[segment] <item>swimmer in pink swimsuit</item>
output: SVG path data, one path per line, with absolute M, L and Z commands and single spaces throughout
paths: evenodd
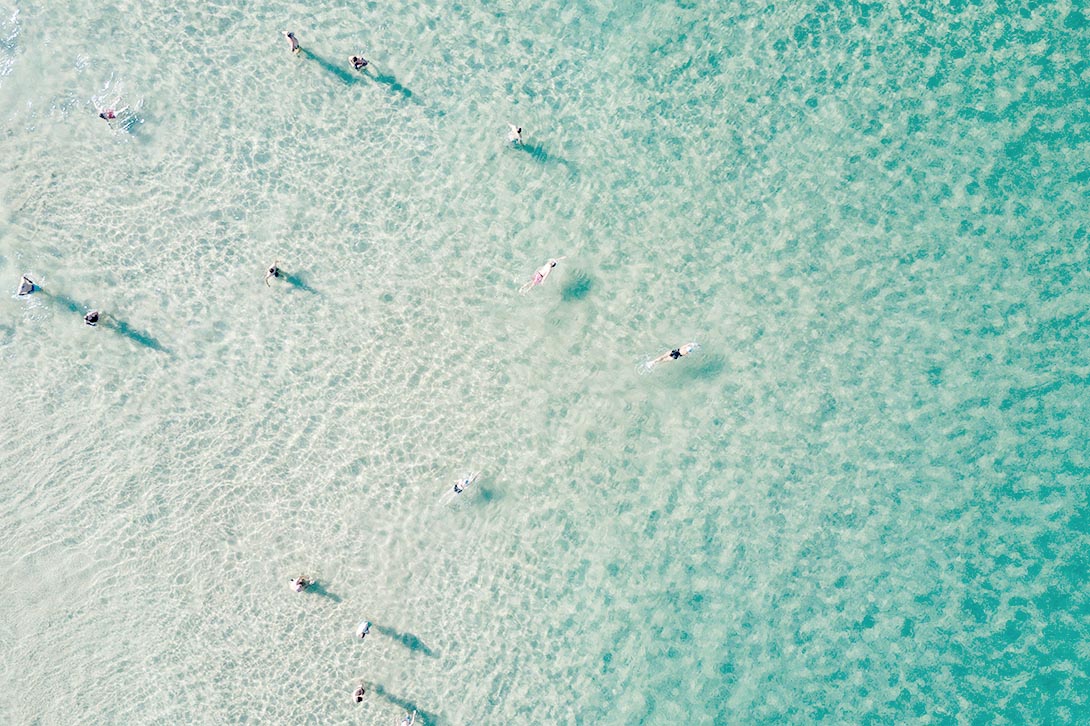
M 564 257 L 551 259 L 539 268 L 534 274 L 531 280 L 523 285 L 520 289 L 520 292 L 524 293 L 536 286 L 542 284 L 560 260 L 565 259 Z

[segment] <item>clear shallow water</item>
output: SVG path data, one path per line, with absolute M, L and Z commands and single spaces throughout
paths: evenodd
M 5 416 L 0 565 L 12 581 L 0 612 L 0 706 L 14 723 L 390 723 L 415 706 L 429 723 L 1082 723 L 1088 719 L 1087 454 L 1087 31 L 1081 7 L 978 4 L 902 10 L 890 5 L 552 4 L 182 7 L 50 3 L 0 7 L 0 172 L 0 349 Z M 698 355 L 641 375 L 639 363 L 691 338 L 703 344 Z M 134 110 L 127 130 L 111 131 L 95 114 L 118 94 Z M 544 286 L 521 298 L 516 289 L 549 256 L 568 257 Z M 482 468 L 480 489 L 452 502 L 444 496 L 458 474 Z M 324 594 L 293 595 L 286 579 L 304 570 L 319 579 Z M 358 81 L 342 61 L 362 49 L 378 71 Z M 294 277 L 266 289 L 260 276 L 274 258 Z M 13 297 L 21 273 L 39 281 L 49 295 Z M 504 148 L 507 121 L 524 126 L 527 149 Z M 115 317 L 92 331 L 79 318 L 92 305 Z M 278 31 L 291 28 L 307 52 L 292 58 Z M 374 689 L 362 707 L 349 697 L 360 678 Z M 362 616 L 377 626 L 362 645 L 352 635 Z

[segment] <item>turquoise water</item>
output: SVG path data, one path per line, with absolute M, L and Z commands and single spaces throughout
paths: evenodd
M 0 340 L 3 435 L 0 568 L 9 578 L 0 613 L 0 709 L 12 723 L 395 723 L 408 708 L 428 724 L 1077 724 L 1090 722 L 1090 595 L 1087 590 L 1090 450 L 1090 272 L 1087 265 L 1089 12 L 1077 4 L 954 3 L 949 5 L 712 3 L 253 4 L 72 3 L 0 4 Z M 700 351 L 646 373 L 641 363 L 692 339 Z M 521 297 L 516 291 L 547 258 L 566 256 L 544 285 Z M 294 595 L 287 580 L 302 571 L 318 579 L 319 591 Z M 366 78 L 347 72 L 347 56 L 362 51 L 375 66 Z M 477 469 L 481 483 L 455 500 L 452 482 Z M 116 99 L 127 109 L 111 128 L 96 113 Z M 26 300 L 14 294 L 24 272 L 44 288 Z M 525 148 L 505 145 L 508 121 L 524 126 Z M 92 330 L 80 318 L 93 306 L 113 316 Z M 279 31 L 292 29 L 305 51 L 292 57 Z M 353 635 L 363 617 L 376 625 L 362 644 Z M 361 679 L 372 689 L 361 706 L 350 695 Z M 274 259 L 288 277 L 261 284 Z

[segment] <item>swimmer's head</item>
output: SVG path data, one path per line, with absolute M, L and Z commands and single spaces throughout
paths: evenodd
M 554 259 L 555 260 L 550 260 L 550 267 L 556 267 L 558 263 L 558 261 Z

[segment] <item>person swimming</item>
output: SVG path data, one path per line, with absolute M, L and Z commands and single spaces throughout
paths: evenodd
M 300 45 L 294 33 L 295 32 L 291 32 L 285 31 L 281 34 L 289 41 L 290 47 L 292 53 L 298 53 L 300 50 Z
M 371 622 L 364 620 L 359 625 L 357 629 L 356 634 L 358 638 L 363 639 L 369 634 L 371 627 Z
M 96 310 L 92 310 L 84 316 L 84 320 L 87 325 L 93 327 L 97 325 L 100 319 L 100 312 Z
M 509 124 L 509 128 L 508 141 L 514 145 L 522 144 L 523 140 L 521 134 L 523 129 L 513 124 Z
M 463 492 L 479 478 L 481 472 L 475 472 L 459 480 L 454 484 L 453 489 L 454 494 L 459 494 Z
M 112 109 L 107 109 L 99 113 L 99 117 L 109 123 L 111 121 L 116 119 L 116 112 Z
M 350 57 L 349 61 L 353 67 L 357 71 L 361 71 L 369 65 L 369 61 L 361 56 L 354 55 Z
M 21 278 L 21 283 L 18 290 L 18 295 L 23 296 L 28 295 L 39 289 L 37 285 L 25 275 Z
M 269 267 L 266 273 L 264 280 L 267 286 L 271 287 L 269 280 L 274 277 L 279 278 L 281 274 L 281 270 L 278 266 L 278 260 L 274 261 L 273 265 Z
M 366 688 L 364 683 L 361 683 L 356 689 L 353 694 L 356 703 L 361 703 L 366 693 Z
M 536 271 L 531 279 L 520 288 L 520 292 L 524 293 L 536 286 L 542 284 L 556 266 L 559 261 L 566 258 L 562 257 L 551 259 L 543 265 Z
M 290 586 L 293 591 L 297 593 L 303 592 L 305 590 L 313 584 L 313 582 L 304 576 L 299 576 L 290 580 Z
M 400 726 L 412 726 L 415 721 L 415 717 L 417 712 L 414 710 L 411 715 L 407 713 L 402 722 Z
M 670 360 L 676 360 L 689 354 L 697 347 L 695 343 L 689 343 L 661 355 L 648 363 L 646 367 L 651 368 L 660 363 Z

